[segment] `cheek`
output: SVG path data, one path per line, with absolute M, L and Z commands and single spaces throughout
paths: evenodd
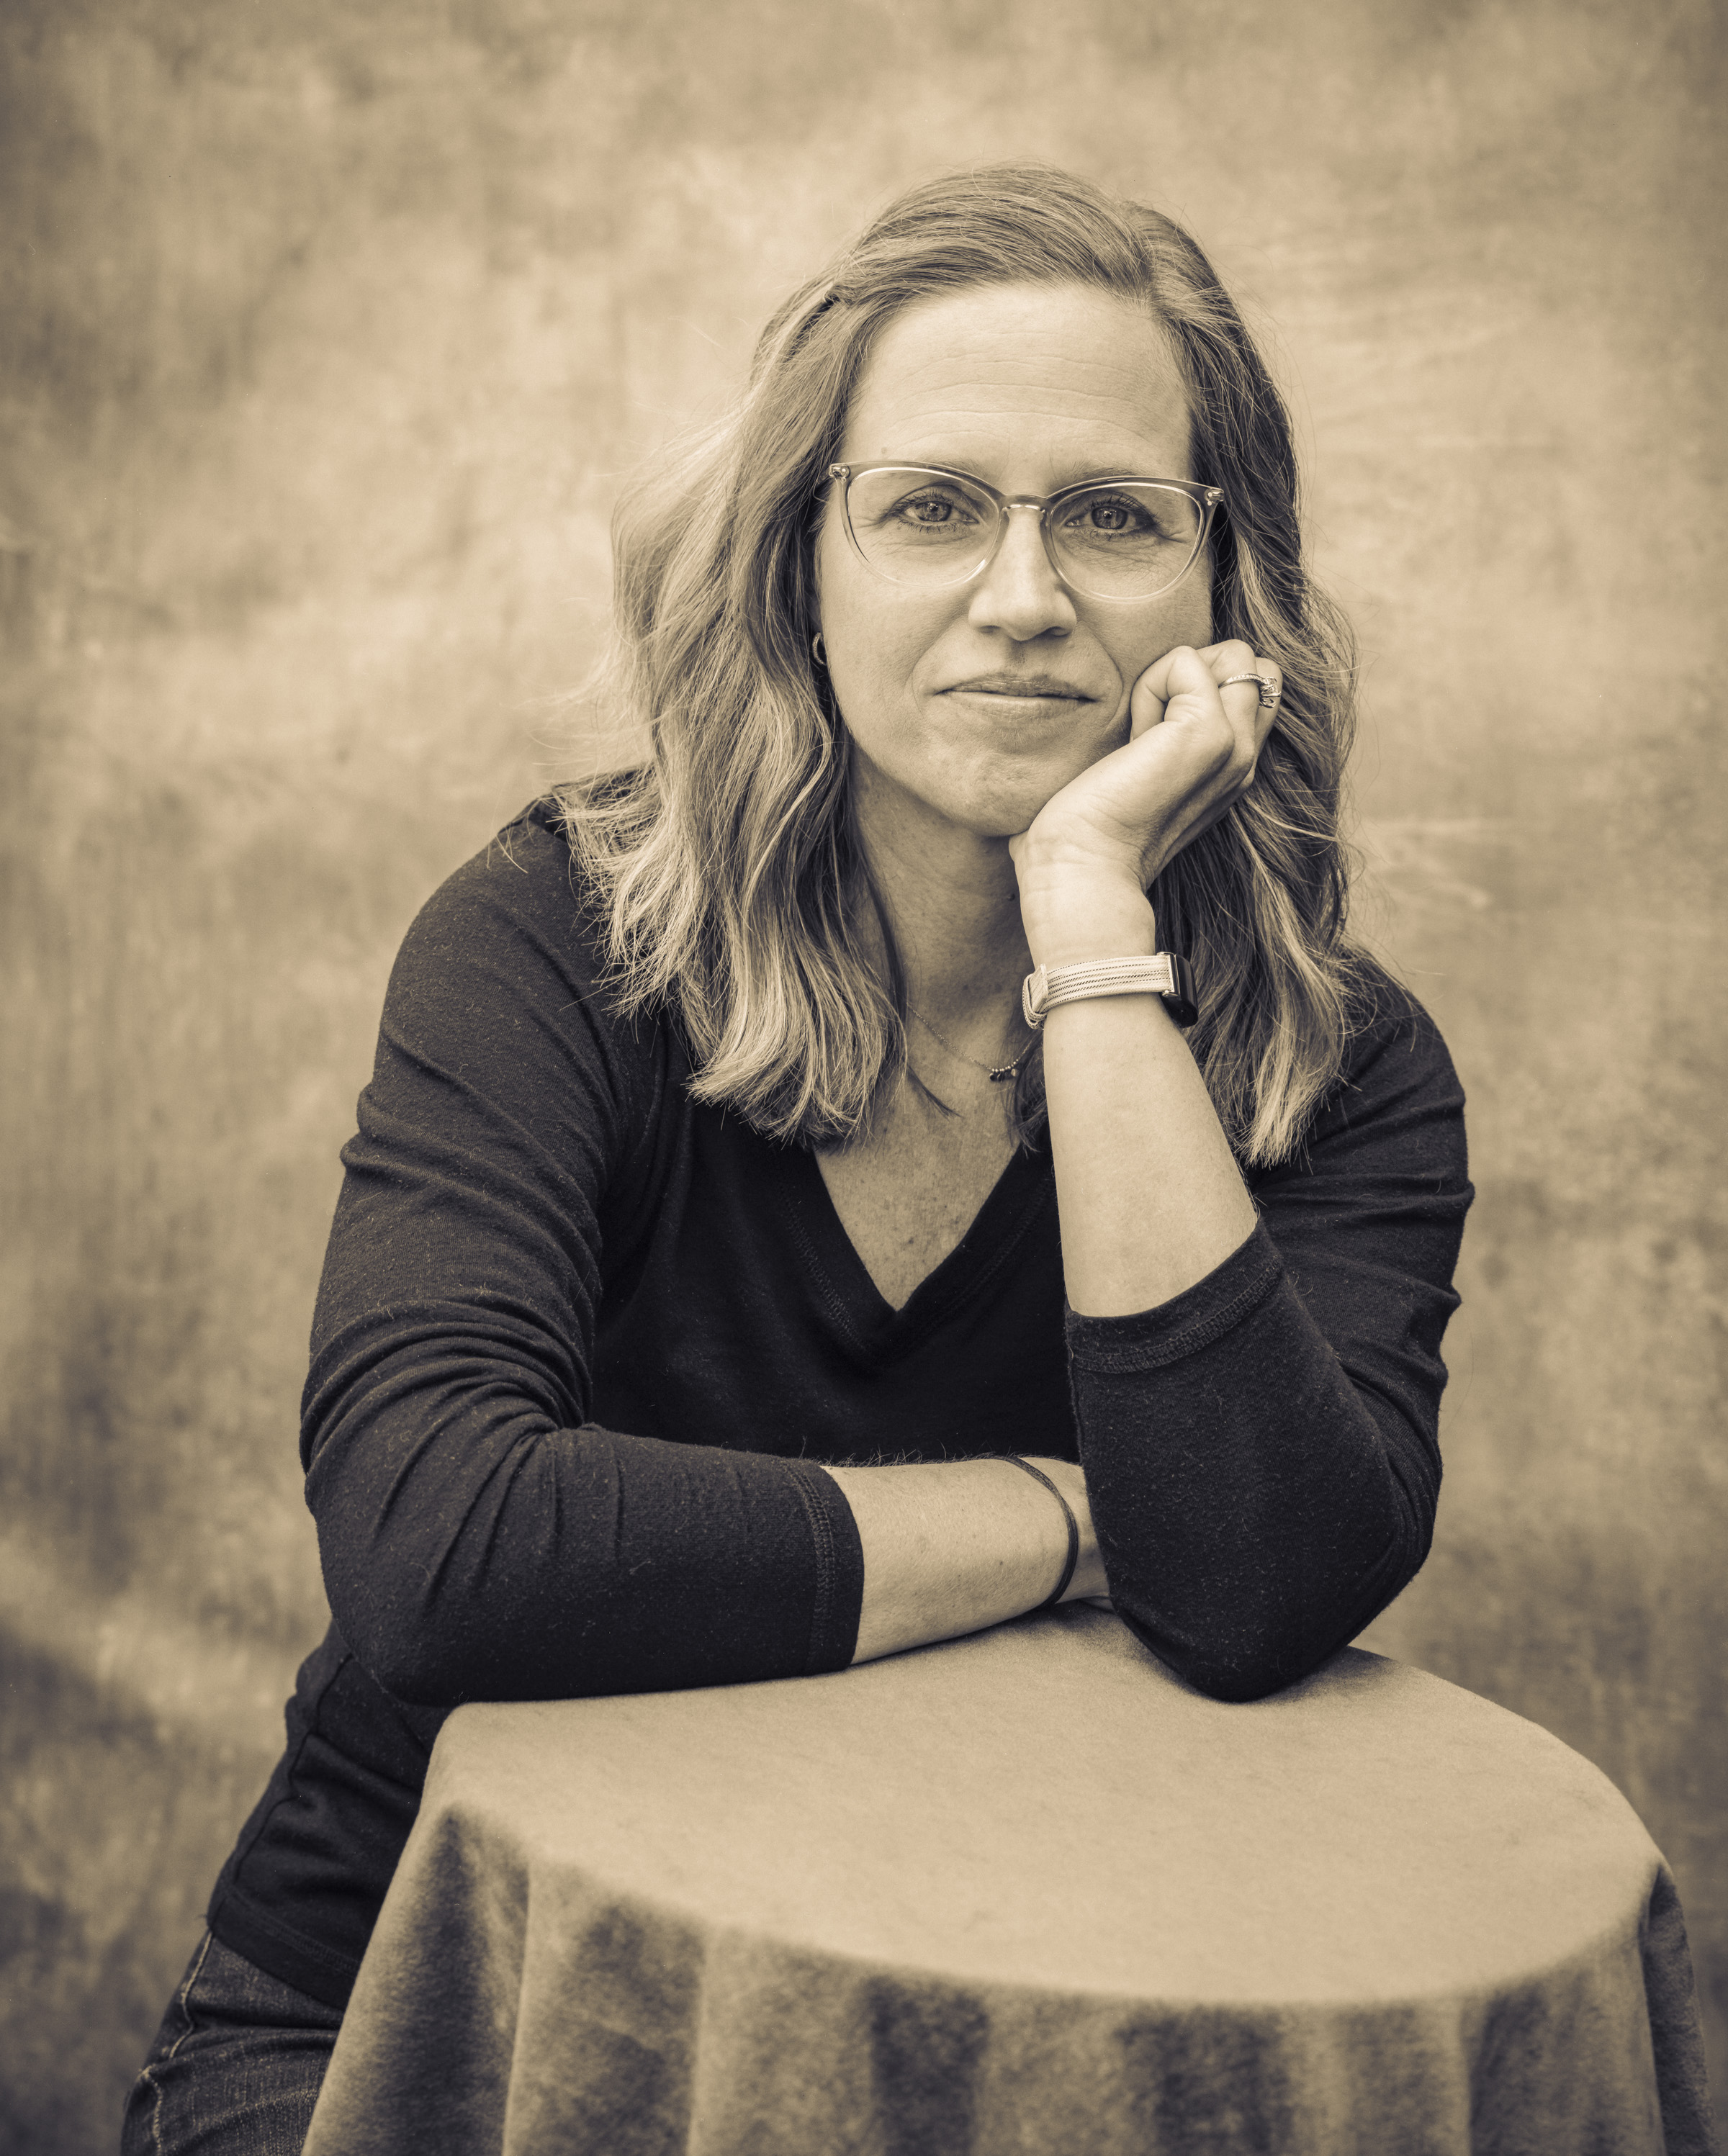
M 1201 649 L 1213 639 L 1210 589 L 1203 583 L 1191 593 L 1180 588 L 1155 603 L 1148 614 L 1139 620 L 1098 624 L 1099 636 L 1121 680 L 1121 701 L 1112 731 L 1113 740 L 1126 737 L 1130 696 L 1141 675 L 1171 650 L 1182 645 Z
M 1191 589 L 1183 585 L 1155 603 L 1155 616 L 1133 640 L 1132 649 L 1125 653 L 1127 662 L 1133 669 L 1129 685 L 1156 660 L 1179 645 L 1201 649 L 1212 642 L 1212 619 L 1209 583 L 1201 581 Z
M 1195 590 L 1185 598 L 1182 610 L 1187 632 L 1180 640 L 1198 646 L 1211 643 L 1214 638 L 1213 616 L 1210 582 L 1196 583 Z
M 824 613 L 824 633 L 831 691 L 848 730 L 866 746 L 916 732 L 918 701 L 911 680 L 927 641 L 915 629 L 873 613 L 840 606 Z
M 1196 562 L 1185 580 L 1169 597 L 1181 625 L 1181 633 L 1172 640 L 1199 648 L 1214 640 L 1213 567 L 1209 553 Z
M 944 624 L 939 612 L 919 605 L 869 574 L 841 536 L 839 547 L 818 550 L 818 604 L 831 690 L 848 728 L 867 747 L 874 740 L 913 730 L 917 724 L 916 669 Z

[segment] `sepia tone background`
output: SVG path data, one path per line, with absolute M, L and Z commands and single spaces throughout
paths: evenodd
M 1365 0 L 13 0 L 0 11 L 0 563 L 6 938 L 0 1495 L 1 2143 L 10 2152 L 101 2152 L 220 1861 L 274 1755 L 283 1691 L 324 1619 L 294 1445 L 304 1338 L 344 1140 L 395 943 L 427 891 L 587 743 L 558 699 L 592 655 L 607 595 L 607 515 L 621 474 L 674 426 L 722 404 L 769 306 L 897 187 L 939 169 L 1013 152 L 1052 157 L 1188 219 L 1268 337 L 1309 453 L 1315 555 L 1361 632 L 1366 715 L 1357 778 L 1368 930 L 1440 1019 L 1468 1088 L 1479 1204 L 1465 1244 L 1439 1535 L 1427 1572 L 1367 1639 L 1540 1721 L 1602 1766 L 1643 1813 L 1681 1880 L 1721 2088 L 1728 1975 L 1727 1475 L 1717 1409 L 1724 1243 L 1720 665 L 1722 263 L 1719 251 L 1723 16 L 1704 1 Z

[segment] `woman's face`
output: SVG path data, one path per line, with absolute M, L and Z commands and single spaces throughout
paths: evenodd
M 1024 830 L 1052 794 L 1128 737 L 1130 692 L 1139 674 L 1174 646 L 1211 642 L 1210 567 L 1204 554 L 1175 588 L 1149 600 L 1108 603 L 1074 595 L 1057 579 L 1034 516 L 1014 514 L 994 560 L 969 583 L 937 590 L 911 589 L 880 578 L 850 545 L 836 487 L 819 531 L 816 564 L 821 631 L 836 701 L 860 756 L 860 780 L 870 817 L 898 813 L 998 839 Z M 908 305 L 882 331 L 852 401 L 841 457 L 851 465 L 887 460 L 939 465 L 975 475 L 1006 495 L 1041 495 L 1097 475 L 1191 478 L 1186 395 L 1165 333 L 1145 312 L 1111 295 L 1080 286 L 1030 285 L 973 289 Z

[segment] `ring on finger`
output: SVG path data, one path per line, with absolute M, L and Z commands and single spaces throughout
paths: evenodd
M 1282 692 L 1281 683 L 1275 678 L 1252 672 L 1243 672 L 1227 677 L 1218 685 L 1219 688 L 1252 681 L 1257 685 L 1259 706 L 1263 708 L 1273 708 L 1279 701 Z

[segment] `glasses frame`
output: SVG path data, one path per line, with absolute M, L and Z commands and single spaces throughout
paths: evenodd
M 1017 509 L 1038 511 L 1041 542 L 1053 574 L 1066 590 L 1097 604 L 1134 604 L 1160 598 L 1180 584 L 1205 550 L 1224 495 L 1221 489 L 1195 481 L 1125 473 L 1104 475 L 1074 483 L 1046 496 L 1005 494 L 973 474 L 957 469 L 893 460 L 879 460 L 854 465 L 837 462 L 828 466 L 827 478 L 840 485 L 842 520 L 852 548 L 872 574 L 899 591 L 956 590 L 984 573 L 995 561 L 1008 531 L 1012 511 Z M 1066 500 L 1114 485 L 1156 485 L 1186 495 L 1199 508 L 1201 521 L 1193 550 L 1176 577 L 1155 591 L 1128 595 L 1091 592 L 1072 580 L 1057 559 L 1051 522 L 1052 512 Z M 861 476 L 891 470 L 960 481 L 991 500 L 998 511 L 995 536 L 983 557 L 966 574 L 935 583 L 908 583 L 891 577 L 872 561 L 861 543 L 852 521 L 850 499 L 851 483 Z

